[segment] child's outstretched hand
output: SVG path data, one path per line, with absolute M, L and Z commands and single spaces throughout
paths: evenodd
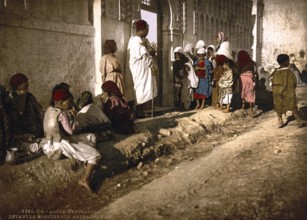
M 76 108 L 73 106 L 72 109 L 69 110 L 69 113 L 75 118 L 76 118 L 77 112 Z

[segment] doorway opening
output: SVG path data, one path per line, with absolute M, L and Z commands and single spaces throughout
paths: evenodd
M 160 23 L 159 25 L 160 19 L 158 15 L 158 8 L 157 1 L 155 0 L 142 0 L 141 8 L 140 13 L 141 11 L 141 19 L 145 20 L 148 23 L 149 27 L 149 31 L 147 37 L 148 41 L 154 46 L 157 52 L 155 57 L 154 55 L 153 59 L 154 63 L 155 63 L 159 70 L 156 76 L 156 80 L 158 92 L 158 94 L 154 101 L 156 106 L 160 106 L 161 104 L 162 96 L 161 98 L 162 92 L 162 82 L 161 78 L 162 74 L 161 61 L 161 57 L 160 42 L 160 38 L 158 30 L 161 28 Z

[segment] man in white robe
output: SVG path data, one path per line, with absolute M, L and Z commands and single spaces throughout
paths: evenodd
M 137 117 L 143 117 L 144 113 L 145 105 L 152 99 L 157 96 L 157 89 L 156 80 L 154 75 L 155 69 L 152 57 L 149 50 L 149 46 L 146 37 L 148 33 L 148 25 L 145 20 L 140 20 L 135 23 L 136 27 L 136 34 L 131 37 L 128 44 L 128 50 L 130 51 L 130 55 L 129 66 L 131 71 L 134 84 L 134 88 L 136 96 L 137 112 Z

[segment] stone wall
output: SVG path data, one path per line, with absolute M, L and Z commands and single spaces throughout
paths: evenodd
M 277 66 L 276 57 L 281 53 L 285 53 L 289 55 L 293 54 L 292 58 L 294 59 L 296 64 L 300 71 L 306 69 L 307 60 L 306 56 L 307 50 L 307 4 L 306 0 L 294 0 L 290 1 L 284 0 L 264 0 L 263 30 L 262 64 L 268 69 L 273 65 Z
M 0 83 L 9 88 L 8 81 L 11 74 L 18 72 L 24 72 L 30 78 L 30 90 L 46 108 L 50 97 L 50 90 L 57 83 L 64 81 L 72 85 L 72 92 L 76 97 L 81 90 L 89 90 L 96 95 L 100 90 L 101 81 L 98 69 L 103 44 L 106 39 L 114 39 L 118 45 L 117 55 L 125 72 L 130 71 L 127 62 L 127 47 L 128 41 L 133 31 L 131 25 L 133 20 L 140 18 L 141 0 L 29 0 L 25 1 L 17 0 L 0 0 Z M 172 52 L 175 47 L 184 45 L 189 42 L 195 44 L 199 39 L 203 39 L 207 44 L 215 44 L 215 36 L 218 31 L 224 31 L 228 37 L 234 50 L 245 49 L 251 53 L 259 65 L 268 66 L 275 64 L 276 56 L 280 53 L 293 54 L 293 59 L 301 71 L 306 68 L 307 41 L 306 40 L 307 4 L 306 0 L 294 0 L 289 2 L 285 0 L 226 0 L 210 0 L 206 1 L 188 0 L 156 0 L 158 7 L 158 64 L 160 69 L 159 78 L 159 104 L 166 106 L 173 106 L 173 93 Z M 255 12 L 255 4 L 259 6 Z M 197 23 L 194 24 L 193 15 Z
M 254 24 L 255 20 L 252 14 L 252 10 L 253 2 L 249 0 L 209 0 L 205 1 L 201 1 L 195 8 L 197 11 L 198 24 L 196 28 L 197 39 L 203 39 L 206 43 L 207 46 L 211 44 L 216 44 L 216 36 L 219 31 L 224 32 L 232 46 L 232 49 L 237 52 L 242 49 L 246 50 L 250 52 L 252 46 L 253 40 L 252 31 Z
M 30 90 L 42 105 L 46 108 L 49 102 L 51 89 L 57 83 L 64 81 L 72 85 L 71 90 L 76 97 L 80 90 L 88 90 L 93 91 L 95 76 L 95 52 L 94 41 L 95 31 L 89 20 L 88 0 L 68 1 L 70 0 L 48 1 L 30 0 L 26 1 L 12 0 L 9 1 L 0 1 L 0 74 L 0 83 L 9 88 L 8 81 L 10 76 L 17 72 L 22 72 L 28 76 L 30 85 Z

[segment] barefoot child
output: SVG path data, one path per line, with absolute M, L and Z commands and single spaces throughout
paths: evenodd
M 274 108 L 277 114 L 278 118 L 278 125 L 280 128 L 285 125 L 283 121 L 282 116 L 284 114 L 288 111 L 292 111 L 293 114 L 296 119 L 298 127 L 302 127 L 305 125 L 304 122 L 300 116 L 297 106 L 296 94 L 295 90 L 297 81 L 295 74 L 288 68 L 289 64 L 289 56 L 286 54 L 280 54 L 277 58 L 277 62 L 279 63 L 280 67 L 272 73 L 272 88 L 273 94 Z
M 73 135 L 76 128 L 76 112 L 72 108 L 73 105 L 71 97 L 68 91 L 64 89 L 57 89 L 53 94 L 54 106 L 49 106 L 45 114 L 44 121 L 44 129 L 46 137 L 48 142 L 42 146 L 44 151 L 50 159 L 56 154 L 61 153 L 69 158 L 73 158 L 77 160 L 82 161 L 86 163 L 86 169 L 85 176 L 79 180 L 79 184 L 84 187 L 89 191 L 91 191 L 90 184 L 90 177 L 95 166 L 101 158 L 101 154 L 95 149 L 96 141 L 96 137 L 92 134 Z M 68 116 L 68 110 L 73 114 L 72 122 L 69 121 Z
M 254 113 L 253 109 L 255 102 L 255 72 L 255 63 L 251 58 L 247 51 L 241 50 L 240 52 L 239 50 L 237 64 L 240 75 L 241 85 L 241 91 L 242 107 L 243 111 L 245 108 L 245 104 L 248 103 L 249 105 L 249 115 L 253 115 Z
M 218 83 L 220 88 L 219 93 L 220 110 L 221 110 L 226 113 L 229 113 L 230 111 L 230 106 L 233 94 L 232 88 L 233 86 L 233 74 L 232 69 L 234 66 L 234 62 L 223 55 L 218 55 L 221 57 L 219 58 L 223 64 L 223 67 L 224 71 Z M 226 105 L 226 109 L 223 110 L 223 105 Z
M 197 52 L 198 57 L 197 60 L 194 65 L 195 65 L 195 70 L 196 74 L 199 79 L 198 87 L 196 89 L 193 95 L 195 100 L 196 100 L 196 105 L 195 109 L 203 109 L 205 106 L 205 101 L 211 94 L 211 85 L 210 87 L 212 71 L 212 66 L 209 60 L 205 58 L 205 50 L 204 48 L 200 48 Z

